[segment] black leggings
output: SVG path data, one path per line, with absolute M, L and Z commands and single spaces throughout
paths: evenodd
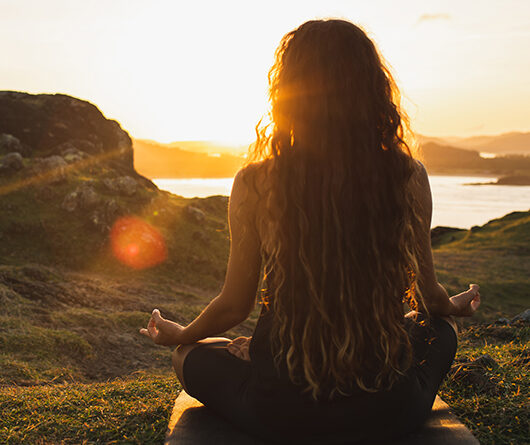
M 225 341 L 201 345 L 190 351 L 184 362 L 183 370 L 185 385 L 191 395 L 239 428 L 257 437 L 274 442 L 316 444 L 334 444 L 393 439 L 418 429 L 428 417 L 438 389 L 453 361 L 457 346 L 457 336 L 448 322 L 438 317 L 427 319 L 421 313 L 415 320 L 406 318 L 406 322 L 413 350 L 414 363 L 405 376 L 388 391 L 373 393 L 362 393 L 329 402 L 313 402 L 298 395 L 296 391 L 284 387 L 262 391 L 251 362 L 241 360 L 227 351 Z

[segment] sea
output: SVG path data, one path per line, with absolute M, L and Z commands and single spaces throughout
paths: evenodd
M 433 202 L 433 208 L 432 227 L 441 226 L 464 228 L 469 228 L 476 225 L 482 225 L 493 219 L 501 217 L 510 212 L 530 210 L 530 186 L 486 185 L 472 185 L 478 183 L 496 182 L 496 178 L 488 177 L 430 175 L 430 180 Z M 184 197 L 205 197 L 213 195 L 230 195 L 233 178 L 154 179 L 153 181 L 159 188 Z

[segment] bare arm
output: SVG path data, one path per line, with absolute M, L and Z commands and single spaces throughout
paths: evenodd
M 142 329 L 141 333 L 150 337 L 157 343 L 166 345 L 189 344 L 210 336 L 217 335 L 234 327 L 246 319 L 254 307 L 257 288 L 260 274 L 261 260 L 259 239 L 253 227 L 252 212 L 254 208 L 254 197 L 245 183 L 244 176 L 253 172 L 247 169 L 240 172 L 235 176 L 229 204 L 230 252 L 224 286 L 220 294 L 213 299 L 198 317 L 187 326 L 183 327 L 171 321 L 162 318 L 157 310 L 154 311 L 147 329 Z
M 469 290 L 450 298 L 445 288 L 438 282 L 434 266 L 430 232 L 432 213 L 432 197 L 427 172 L 422 164 L 418 162 L 418 166 L 413 178 L 411 188 L 418 201 L 418 212 L 421 220 L 415 231 L 418 245 L 419 285 L 423 295 L 426 307 L 432 315 L 447 316 L 451 315 L 460 316 L 470 316 L 477 310 L 480 303 L 479 287 L 475 284 L 470 285 Z

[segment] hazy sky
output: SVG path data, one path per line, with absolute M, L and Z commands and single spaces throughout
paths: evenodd
M 97 105 L 107 117 L 116 119 L 135 137 L 166 141 L 191 139 L 242 142 L 252 139 L 254 126 L 266 110 L 267 72 L 271 64 L 274 50 L 283 34 L 310 18 L 342 17 L 361 25 L 374 40 L 391 66 L 404 96 L 414 130 L 432 136 L 492 134 L 515 130 L 530 131 L 530 0 L 431 1 L 427 0 L 298 1 L 98 0 L 0 0 L 0 88 L 34 92 L 60 92 L 83 98 Z

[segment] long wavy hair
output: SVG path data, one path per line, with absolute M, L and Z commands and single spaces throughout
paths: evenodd
M 404 115 L 400 109 L 400 97 L 394 81 L 373 43 L 358 26 L 343 20 L 318 20 L 307 22 L 284 36 L 276 52 L 275 61 L 269 73 L 270 123 L 256 126 L 257 140 L 249 149 L 249 163 L 267 158 L 267 188 L 262 187 L 256 221 L 262 235 L 265 285 L 262 299 L 273 312 L 272 341 L 276 364 L 285 363 L 292 382 L 304 386 L 315 399 L 349 393 L 356 387 L 366 391 L 375 391 L 390 387 L 411 364 L 411 347 L 403 321 L 405 299 L 414 309 L 422 304 L 416 281 L 417 267 L 414 230 L 415 217 L 413 197 L 407 190 L 415 163 L 404 137 Z

